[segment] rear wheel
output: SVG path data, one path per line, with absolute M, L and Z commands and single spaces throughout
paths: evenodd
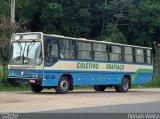
M 43 89 L 44 88 L 38 85 L 30 84 L 30 85 L 32 92 L 36 92 L 37 93 L 42 91 Z
M 95 85 L 94 88 L 95 91 L 105 91 L 106 87 L 105 85 Z
M 69 79 L 65 76 L 62 76 L 59 81 L 58 86 L 55 87 L 56 93 L 59 94 L 65 94 L 69 91 L 70 85 Z
M 129 79 L 126 77 L 125 76 L 122 80 L 121 84 L 119 85 L 113 86 L 115 87 L 115 91 L 118 92 L 128 92 L 129 87 L 130 83 L 130 79 Z

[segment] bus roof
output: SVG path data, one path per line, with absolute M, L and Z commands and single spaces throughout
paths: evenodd
M 90 42 L 99 43 L 108 44 L 121 46 L 132 47 L 138 48 L 149 49 L 153 49 L 150 47 L 146 47 L 131 45 L 123 44 L 119 43 L 115 43 L 111 42 L 103 41 L 92 40 L 84 38 L 80 38 L 68 37 L 60 35 L 50 34 L 44 34 L 45 36 L 54 37 L 65 39 L 75 40 L 78 41 L 83 41 Z
M 24 33 L 14 33 L 17 34 L 24 34 L 39 33 L 45 35 L 43 36 L 53 37 L 65 39 L 67 39 L 79 41 L 83 41 L 90 42 L 99 43 L 108 44 L 121 46 L 132 47 L 138 48 L 149 49 L 153 49 L 150 47 L 146 47 L 131 45 L 123 44 L 119 43 L 115 43 L 111 42 L 103 41 L 92 40 L 84 38 L 80 38 L 68 37 L 60 35 L 50 34 L 45 34 L 41 32 L 28 32 Z

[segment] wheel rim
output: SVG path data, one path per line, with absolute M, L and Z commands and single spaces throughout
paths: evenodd
M 125 80 L 123 83 L 123 88 L 124 90 L 128 90 L 129 85 L 128 80 Z
M 60 88 L 64 91 L 68 89 L 68 82 L 66 80 L 62 80 L 60 83 Z

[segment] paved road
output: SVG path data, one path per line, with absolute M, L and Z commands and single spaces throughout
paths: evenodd
M 101 106 L 85 108 L 77 108 L 71 109 L 57 110 L 43 111 L 38 113 L 24 114 L 20 115 L 19 118 L 20 119 L 45 119 L 43 118 L 51 119 L 55 118 L 56 119 L 137 119 L 132 115 L 137 114 L 141 115 L 140 116 L 136 118 L 147 119 L 160 119 L 160 102 L 148 102 L 148 103 L 130 104 L 117 105 L 107 106 Z M 156 117 L 147 117 L 147 115 L 151 115 L 155 113 Z
M 42 111 L 45 113 L 160 113 L 160 101 L 158 102 L 150 102 L 146 103 L 130 104 L 123 104 L 119 105 L 105 106 L 90 107 L 86 108 L 78 108 L 70 109 L 58 110 Z

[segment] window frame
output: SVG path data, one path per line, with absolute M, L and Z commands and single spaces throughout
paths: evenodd
M 145 61 L 145 50 L 146 49 L 137 47 L 133 49 L 135 50 L 134 51 L 135 63 L 140 64 L 146 64 Z M 142 50 L 143 52 L 143 56 L 141 55 L 137 55 L 136 53 L 136 49 Z M 136 56 L 143 57 L 143 62 L 137 62 L 137 60 Z
M 50 65 L 53 65 L 55 61 L 56 62 L 60 58 L 60 55 L 59 54 L 60 54 L 59 38 L 56 37 L 52 37 L 52 36 L 44 36 L 44 38 L 43 39 L 45 39 L 43 40 L 44 41 L 44 64 L 45 66 L 50 66 Z M 57 47 L 58 49 L 57 49 L 57 57 L 55 57 L 50 55 L 49 57 L 48 53 L 46 54 L 46 52 L 49 52 L 45 50 L 48 50 L 48 46 L 46 46 L 46 43 L 47 45 L 49 44 L 47 42 L 49 42 L 50 43 L 53 42 L 54 40 L 56 40 L 56 43 L 53 43 L 53 44 L 57 44 Z M 52 58 L 52 59 L 54 62 L 47 62 L 47 58 Z M 50 64 L 47 64 L 47 63 L 50 63 Z M 48 41 L 47 40 L 48 40 Z M 54 59 L 53 59 L 54 58 Z
M 76 41 L 71 39 L 64 38 L 60 38 L 59 41 L 59 58 L 62 59 L 66 59 L 73 60 L 77 59 L 77 53 L 76 49 L 77 45 L 76 47 Z M 73 50 L 75 54 L 74 58 L 62 58 L 60 55 L 62 49 L 61 46 L 61 42 L 62 40 L 66 40 L 74 42 L 75 47 L 73 49 L 71 48 L 67 49 L 66 47 L 64 50 Z
M 58 56 L 55 58 L 60 59 L 77 60 L 90 60 L 102 62 L 122 62 L 127 63 L 144 64 L 153 64 L 153 58 L 152 49 L 141 47 L 132 46 L 121 44 L 117 44 L 98 42 L 81 40 L 64 37 L 57 37 L 44 35 L 43 39 L 44 43 L 44 48 L 42 50 L 44 49 L 44 58 L 45 60 L 47 56 L 46 53 L 45 42 L 47 41 L 44 39 L 47 39 L 52 42 L 54 40 L 56 40 L 57 48 L 58 48 L 57 50 Z M 73 50 L 74 52 L 74 58 L 62 58 L 60 54 L 60 51 L 63 49 L 64 51 L 67 50 Z M 68 40 L 68 42 L 74 42 L 71 44 L 74 44 L 74 49 L 72 46 L 72 48 L 68 46 L 68 48 L 64 47 L 66 48 L 62 48 L 61 44 L 61 40 Z M 85 50 L 83 50 L 78 49 L 78 43 L 86 43 L 90 44 L 91 49 L 87 50 L 87 46 L 85 46 Z M 81 51 L 89 52 L 90 56 L 90 58 L 88 57 L 89 58 L 82 57 L 84 58 L 78 58 L 78 52 Z M 94 44 L 98 44 L 105 45 L 105 52 L 102 47 L 101 52 L 99 49 L 99 51 L 94 48 Z M 113 47 L 113 46 L 121 49 L 121 52 L 117 53 L 116 53 L 109 49 Z M 126 61 L 125 59 L 125 55 L 132 56 L 132 61 Z M 132 53 L 131 54 L 127 53 L 125 53 L 125 48 L 131 48 Z M 136 54 L 136 50 L 138 49 L 143 51 L 143 55 L 140 55 Z M 115 60 L 111 60 L 111 56 L 112 54 L 116 54 L 120 56 L 114 56 L 113 55 L 113 59 L 115 58 L 114 57 L 118 59 L 114 61 Z M 136 56 L 139 56 L 143 58 L 143 62 L 137 60 Z M 99 55 L 104 55 L 98 59 L 96 59 L 95 55 L 96 53 L 100 53 L 101 54 L 97 54 L 97 58 L 98 56 Z M 147 55 L 148 49 L 150 52 L 150 56 Z M 84 53 L 86 56 L 88 56 L 87 52 L 86 54 Z M 148 58 L 150 58 L 150 63 L 148 59 Z M 105 53 L 107 57 L 103 57 L 105 56 Z M 70 56 L 69 54 L 67 57 Z M 119 57 L 119 59 L 117 58 Z
M 123 46 L 114 44 L 108 44 L 108 52 L 109 60 L 107 61 L 114 62 L 123 62 Z M 116 53 L 110 52 L 110 48 L 113 46 L 120 47 L 121 49 L 121 53 Z M 119 54 L 120 55 L 119 60 L 120 61 L 112 61 L 110 57 L 110 54 Z M 121 57 L 121 58 L 120 59 L 120 57 Z
M 79 60 L 94 60 L 93 53 L 93 42 L 83 41 L 76 41 L 76 59 Z M 90 51 L 88 50 L 80 50 L 78 48 L 78 42 L 85 43 L 89 43 L 91 46 L 91 50 Z M 90 59 L 80 58 L 78 58 L 78 53 L 79 51 L 82 52 L 80 51 L 90 52 Z
M 153 58 L 152 54 L 152 50 L 150 49 L 145 49 L 146 55 L 145 60 L 146 58 L 146 62 L 144 63 L 149 64 L 153 64 L 152 58 Z M 150 51 L 150 55 L 149 57 L 147 51 Z M 148 62 L 148 58 L 150 58 L 150 63 Z
M 109 61 L 108 47 L 109 45 L 105 43 L 99 43 L 98 44 L 105 45 L 106 46 L 105 50 L 107 51 L 95 51 L 94 48 L 94 44 L 97 44 L 97 43 L 93 42 L 92 46 L 93 48 L 93 60 L 96 61 Z M 105 59 L 102 60 L 98 60 L 94 58 L 96 58 L 95 55 L 96 52 L 101 53 L 106 53 L 107 55 L 107 60 L 103 60 Z
M 134 48 L 129 46 L 123 46 L 123 62 L 130 63 L 134 63 L 134 52 L 133 52 Z M 132 61 L 130 62 L 131 61 L 126 61 L 125 59 L 125 55 L 132 56 Z M 133 53 L 130 54 L 126 53 L 128 54 L 125 53 L 125 48 L 131 48 L 131 52 Z

